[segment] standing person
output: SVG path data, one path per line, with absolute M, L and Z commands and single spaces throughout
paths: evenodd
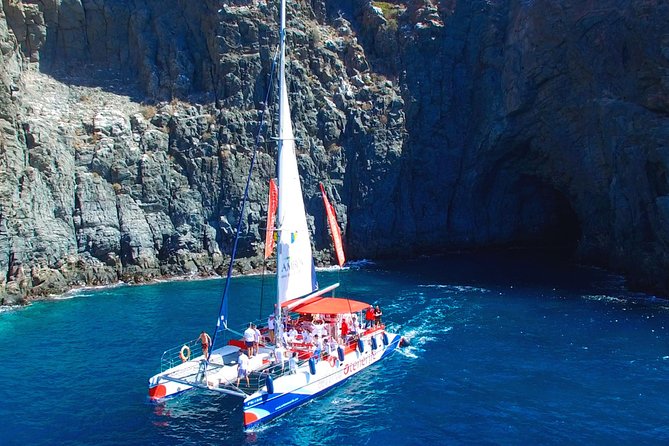
M 341 328 L 341 337 L 343 341 L 344 342 L 345 342 L 349 332 L 349 328 L 345 318 L 342 319 Z
M 255 330 L 253 329 L 253 325 L 254 324 L 250 323 L 248 328 L 244 331 L 243 336 L 247 350 L 249 351 L 249 357 L 253 357 L 253 350 L 255 338 Z
M 274 350 L 275 363 L 277 364 L 281 363 L 281 372 L 285 371 L 284 370 L 285 358 L 286 350 L 280 342 L 278 342 Z
M 268 331 L 271 345 L 275 343 L 275 322 L 276 322 L 274 313 L 271 313 L 268 319 Z
M 260 332 L 256 325 L 254 324 L 253 323 L 254 335 L 254 355 L 257 355 L 259 352 L 259 345 L 262 337 Z
M 352 335 L 356 335 L 360 334 L 361 330 L 360 324 L 358 323 L 357 316 L 356 314 L 352 314 L 351 322 L 350 331 Z
M 236 386 L 239 387 L 240 379 L 245 378 L 247 383 L 247 387 L 250 387 L 249 379 L 248 375 L 249 363 L 249 357 L 245 354 L 245 350 L 241 350 L 238 360 L 238 369 Z
M 297 352 L 293 352 L 292 355 L 289 360 L 289 370 L 291 374 L 297 374 Z
M 198 339 L 200 340 L 203 355 L 205 359 L 208 359 L 208 354 L 212 341 L 209 335 L 204 331 L 202 331 Z
M 375 319 L 374 308 L 371 306 L 366 310 L 365 315 L 365 328 L 370 328 L 374 326 L 375 324 Z
M 319 358 L 324 355 L 324 339 L 317 334 L 314 337 L 314 353 L 317 358 Z
M 379 326 L 382 324 L 382 312 L 379 306 L 377 305 L 374 312 L 375 319 L 375 323 L 378 327 Z

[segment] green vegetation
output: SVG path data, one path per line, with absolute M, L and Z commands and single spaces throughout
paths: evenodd
M 404 8 L 400 5 L 388 2 L 378 1 L 373 1 L 372 4 L 377 7 L 380 8 L 384 16 L 388 22 L 388 25 L 390 28 L 397 29 L 397 20 L 398 16 L 402 13 Z

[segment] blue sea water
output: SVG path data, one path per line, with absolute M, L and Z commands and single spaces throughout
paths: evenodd
M 407 262 L 378 264 L 318 275 L 322 285 L 341 280 L 340 294 L 380 304 L 390 328 L 410 337 L 412 345 L 355 376 L 344 385 L 268 424 L 249 432 L 242 431 L 240 401 L 230 397 L 194 392 L 160 405 L 147 404 L 147 377 L 157 372 L 162 351 L 197 336 L 202 328 L 211 332 L 220 301 L 223 280 L 182 281 L 142 286 L 127 286 L 77 293 L 66 299 L 40 302 L 21 309 L 5 309 L 0 315 L 0 445 L 66 444 L 75 445 L 159 444 L 308 445 L 560 444 L 669 444 L 669 343 L 669 300 L 628 291 L 620 277 L 598 270 L 521 252 L 498 254 L 464 254 Z M 232 281 L 230 313 L 239 324 L 270 312 L 273 278 L 264 278 L 263 309 L 260 305 L 262 277 L 243 277 Z

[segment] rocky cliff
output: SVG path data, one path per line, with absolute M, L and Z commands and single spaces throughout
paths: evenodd
M 350 258 L 496 246 L 553 245 L 572 247 L 578 258 L 623 272 L 646 288 L 668 291 L 669 195 L 668 171 L 669 39 L 665 27 L 669 6 L 661 1 L 603 1 L 597 2 L 412 0 L 405 3 L 317 0 L 289 4 L 289 84 L 307 207 L 320 260 L 329 257 L 329 243 L 317 183 L 323 181 L 336 204 Z M 1 0 L 0 19 L 0 297 L 8 303 L 81 285 L 146 280 L 164 275 L 213 274 L 225 266 L 239 211 L 239 202 L 265 104 L 276 45 L 278 5 L 262 1 L 43 0 L 33 1 Z M 240 272 L 258 267 L 268 179 L 274 175 L 273 121 L 268 120 L 258 147 L 258 165 L 243 230 Z

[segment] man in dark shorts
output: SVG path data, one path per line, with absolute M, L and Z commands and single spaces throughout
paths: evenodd
M 244 331 L 243 336 L 245 343 L 246 348 L 249 353 L 249 358 L 254 355 L 255 335 L 255 331 L 251 322 L 248 328 Z

